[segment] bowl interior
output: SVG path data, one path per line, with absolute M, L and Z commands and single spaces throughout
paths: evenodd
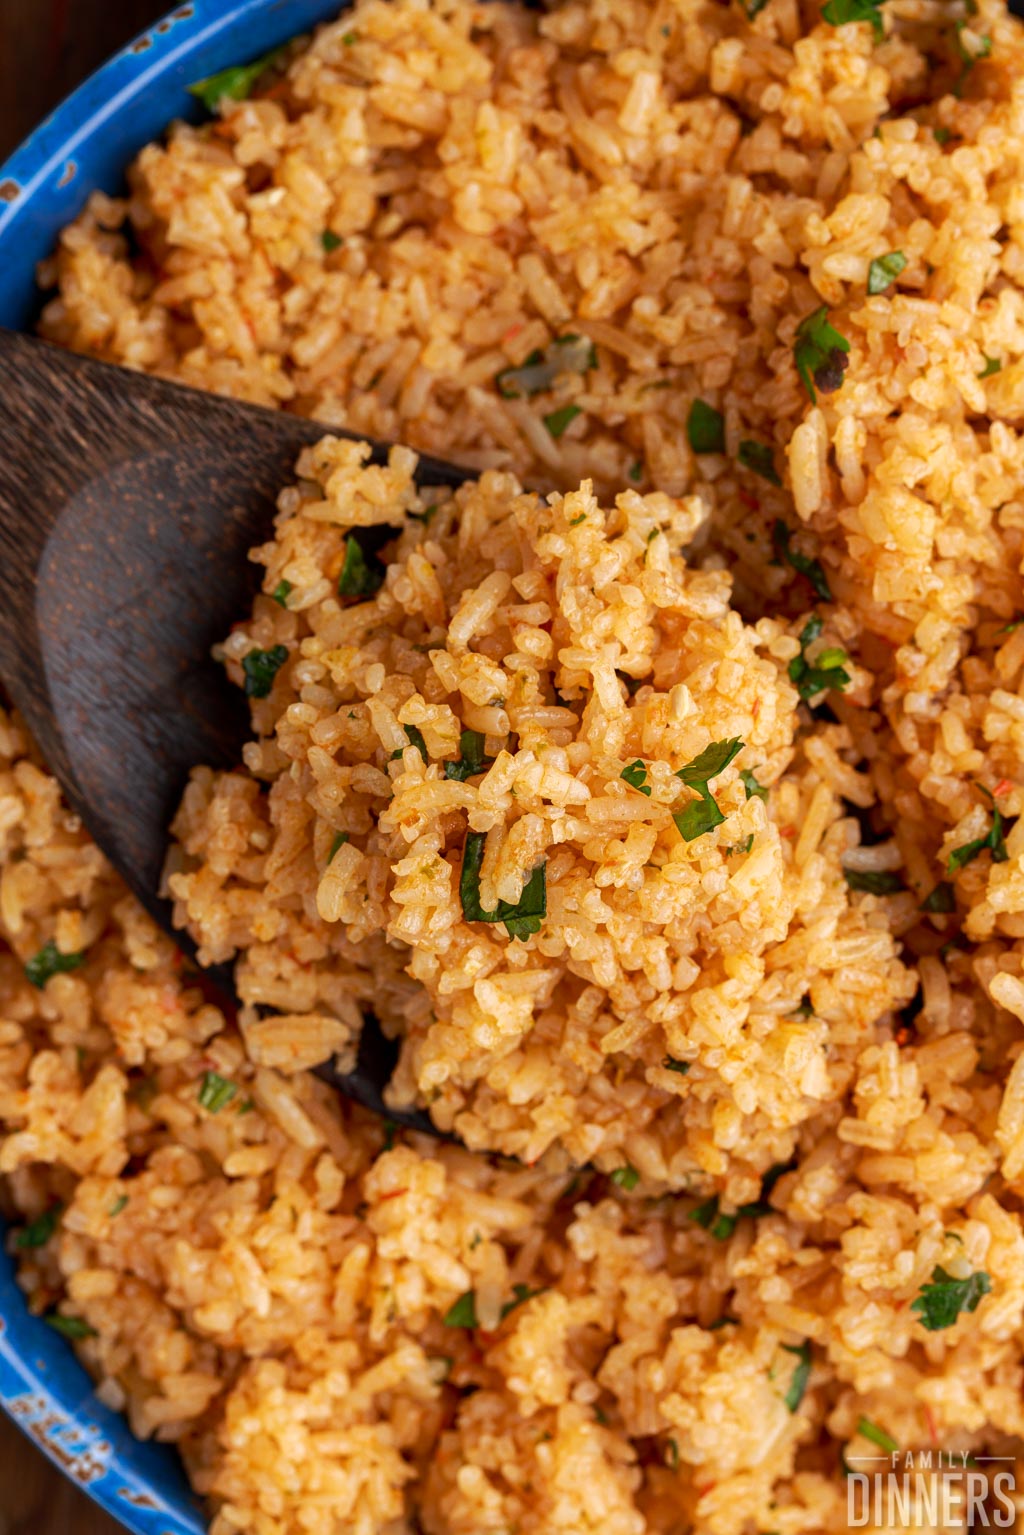
M 79 213 L 93 190 L 120 191 L 129 160 L 175 118 L 199 119 L 204 111 L 186 89 L 189 83 L 233 64 L 246 62 L 339 12 L 341 0 L 190 0 L 108 62 L 47 118 L 0 169 L 0 324 L 20 330 L 32 325 L 39 306 L 34 267 L 54 249 L 61 228 Z M 172 1449 L 134 1440 L 123 1417 L 101 1405 L 69 1344 L 41 1320 L 30 1315 L 14 1277 L 15 1261 L 4 1249 L 4 1228 L 0 1221 L 0 1404 L 61 1468 L 136 1535 L 202 1535 L 206 1525 Z

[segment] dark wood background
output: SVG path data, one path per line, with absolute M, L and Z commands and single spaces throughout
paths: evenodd
M 173 6 L 173 0 L 0 0 L 0 161 L 78 83 L 111 54 Z M 55 1470 L 0 1413 L 0 1535 L 124 1535 L 123 1527 L 103 1514 Z

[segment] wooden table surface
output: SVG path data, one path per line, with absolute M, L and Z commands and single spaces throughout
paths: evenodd
M 173 0 L 0 0 L 0 161 L 53 106 L 114 51 L 173 7 Z M 124 1535 L 123 1526 L 104 1514 L 48 1464 L 42 1455 L 0 1414 L 0 1535 Z

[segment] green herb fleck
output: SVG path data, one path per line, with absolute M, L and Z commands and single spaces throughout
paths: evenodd
M 668 1468 L 673 1471 L 678 1471 L 680 1460 L 678 1445 L 674 1438 L 670 1438 L 666 1441 L 665 1458 L 665 1463 Z
M 976 64 L 990 56 L 992 52 L 992 39 L 988 34 L 978 37 L 979 48 L 976 53 L 969 52 L 964 43 L 963 35 L 968 26 L 967 20 L 960 20 L 956 23 L 955 40 L 957 53 L 962 63 L 960 74 L 953 86 L 953 94 L 959 98 L 970 74 Z
M 350 841 L 350 833 L 343 831 L 336 833 L 332 841 L 327 860 L 328 866 L 332 861 L 341 847 Z
M 513 1299 L 503 1304 L 500 1313 L 500 1319 L 503 1320 L 512 1312 L 529 1300 L 545 1292 L 543 1287 L 532 1289 L 524 1283 L 513 1284 Z
M 936 914 L 948 914 L 956 911 L 956 903 L 954 887 L 943 880 L 937 885 L 921 904 L 920 909 L 925 912 Z
M 773 449 L 769 445 L 760 443 L 754 440 L 742 440 L 738 448 L 738 459 L 741 465 L 776 487 L 780 487 L 782 482 L 775 466 Z
M 349 30 L 342 35 L 342 44 L 348 47 L 354 46 L 358 40 L 358 33 L 354 30 Z
M 429 761 L 426 745 L 423 736 L 417 726 L 404 726 L 408 742 L 412 746 L 419 752 L 424 763 Z M 403 757 L 405 748 L 399 748 L 392 752 L 389 761 L 399 760 Z
M 685 1076 L 691 1069 L 691 1062 L 679 1060 L 667 1055 L 662 1060 L 661 1065 L 663 1069 Z
M 868 273 L 867 290 L 869 295 L 876 296 L 886 291 L 907 266 L 907 258 L 902 251 L 893 251 L 870 262 Z
M 55 1232 L 64 1208 L 63 1203 L 56 1203 L 20 1231 L 15 1239 L 15 1247 L 20 1250 L 37 1249 L 49 1242 Z
M 534 395 L 549 389 L 559 376 L 573 372 L 581 374 L 597 367 L 598 361 L 595 348 L 587 336 L 571 334 L 556 339 L 544 351 L 533 350 L 521 366 L 505 368 L 495 376 L 495 385 L 503 398 L 517 398 Z M 557 436 L 562 433 L 552 431 L 552 435 Z
M 484 755 L 485 736 L 479 732 L 468 730 L 460 734 L 460 746 L 461 756 L 458 761 L 446 761 L 445 766 L 445 774 L 446 778 L 462 782 L 482 772 L 493 764 L 493 760 Z
M 856 1433 L 883 1449 L 887 1454 L 894 1454 L 898 1452 L 899 1446 L 895 1440 L 877 1425 L 864 1417 L 860 1417 L 857 1424 Z
M 77 1341 L 92 1337 L 98 1336 L 96 1330 L 87 1323 L 83 1318 L 71 1316 L 64 1316 L 57 1313 L 51 1313 L 44 1318 L 47 1324 L 67 1339 Z
M 690 446 L 695 454 L 706 454 L 721 453 L 725 451 L 725 438 L 724 417 L 720 412 L 701 399 L 694 399 L 691 405 L 687 422 L 687 433 Z
M 939 127 L 933 128 L 933 134 L 936 141 L 943 146 L 948 143 L 952 136 L 952 131 L 949 127 Z
M 628 478 L 635 483 L 639 482 L 642 479 L 644 467 L 642 460 L 635 460 L 628 470 Z
M 366 597 L 374 595 L 384 582 L 384 567 L 375 554 L 366 552 L 354 533 L 349 533 L 346 539 L 344 559 L 338 580 L 338 592 L 341 597 Z
M 204 1074 L 201 1083 L 198 1098 L 201 1107 L 213 1114 L 219 1113 L 238 1094 L 238 1085 L 233 1081 L 223 1077 L 216 1072 L 208 1070 Z
M 987 849 L 991 851 L 993 862 L 1000 863 L 1008 860 L 1008 853 L 1003 834 L 1003 820 L 998 810 L 994 808 L 991 828 L 985 836 L 971 841 L 952 850 L 947 861 L 947 874 L 952 874 L 964 867 L 982 852 Z
M 640 1175 L 636 1168 L 629 1163 L 613 1170 L 610 1174 L 610 1181 L 618 1187 L 626 1191 L 632 1191 L 639 1181 Z
M 389 1119 L 383 1121 L 384 1140 L 382 1149 L 385 1153 L 393 1150 L 395 1143 L 395 1139 L 398 1127 L 396 1123 Z
M 690 1212 L 688 1218 L 706 1230 L 716 1240 L 722 1241 L 727 1240 L 733 1235 L 738 1219 L 738 1215 L 728 1215 L 720 1212 L 718 1196 L 716 1194 Z
M 797 369 L 812 404 L 817 403 L 817 389 L 826 394 L 838 390 L 842 385 L 850 351 L 850 342 L 829 323 L 828 305 L 822 305 L 802 320 L 797 328 L 794 346 L 794 356 Z
M 266 650 L 253 649 L 242 658 L 242 665 L 244 676 L 244 690 L 247 697 L 262 699 L 270 694 L 276 675 L 288 658 L 288 651 L 284 645 L 278 644 Z
M 808 579 L 815 593 L 821 600 L 830 602 L 834 600 L 823 568 L 819 560 L 811 558 L 793 547 L 791 542 L 792 532 L 783 520 L 777 519 L 773 527 L 773 545 L 779 558 L 785 561 L 798 573 Z
M 546 866 L 543 862 L 533 870 L 517 903 L 512 904 L 502 900 L 494 911 L 484 911 L 480 901 L 480 870 L 482 866 L 486 838 L 485 834 L 469 831 L 467 835 L 460 878 L 460 897 L 465 920 L 492 923 L 503 922 L 510 939 L 526 941 L 530 934 L 538 933 L 546 913 Z
M 812 1358 L 810 1342 L 806 1340 L 799 1346 L 781 1345 L 785 1350 L 797 1357 L 798 1362 L 793 1372 L 789 1387 L 784 1398 L 785 1405 L 792 1414 L 796 1412 L 803 1398 L 810 1377 Z
M 831 647 L 822 652 L 814 663 L 809 662 L 806 656 L 807 648 L 821 635 L 823 620 L 815 613 L 804 627 L 799 637 L 801 654 L 790 661 L 788 669 L 789 678 L 796 684 L 801 699 L 808 702 L 822 692 L 832 689 L 843 691 L 849 684 L 851 679 L 843 664 L 847 659 L 845 653 L 836 647 Z
M 652 788 L 647 782 L 647 769 L 641 758 L 636 760 L 621 770 L 620 778 L 643 795 L 650 797 L 652 793 Z
M 871 25 L 877 41 L 882 41 L 884 37 L 884 28 L 880 11 L 881 0 L 829 0 L 822 8 L 822 17 L 830 26 L 837 27 L 854 21 L 868 21 Z
M 583 413 L 581 408 L 571 404 L 543 416 L 544 424 L 552 438 L 559 439 L 574 419 Z
M 108 1211 L 108 1217 L 111 1219 L 115 1218 L 122 1213 L 129 1203 L 129 1196 L 125 1194 L 121 1194 L 115 1201 Z
M 427 527 L 440 508 L 437 504 L 432 504 L 420 512 L 411 511 L 407 513 L 409 519 L 421 523 Z
M 320 238 L 322 247 L 326 253 L 330 253 L 340 248 L 343 244 L 343 238 L 331 230 L 327 229 L 322 232 Z
M 991 1280 L 987 1272 L 977 1271 L 962 1279 L 957 1279 L 940 1266 L 933 1268 L 930 1282 L 923 1285 L 910 1310 L 917 1313 L 922 1324 L 929 1331 L 941 1330 L 954 1324 L 962 1312 L 974 1313 L 982 1298 L 991 1291 Z
M 55 941 L 50 939 L 42 947 L 24 966 L 25 976 L 36 989 L 42 989 L 50 978 L 59 973 L 67 973 L 75 970 L 83 964 L 86 957 L 84 952 L 62 953 L 57 947 Z
M 979 379 L 986 379 L 999 373 L 1002 368 L 1002 364 L 1001 360 L 983 354 L 985 365 L 978 375 Z
M 283 46 L 275 48 L 247 65 L 232 66 L 191 84 L 187 88 L 190 94 L 198 98 L 210 112 L 214 112 L 222 99 L 240 101 L 248 98 L 263 74 L 273 65 L 284 50 Z
M 885 871 L 861 871 L 844 867 L 843 872 L 847 885 L 852 891 L 871 894 L 877 896 L 889 895 L 906 889 L 902 879 L 896 873 Z
M 475 1291 L 469 1290 L 460 1296 L 450 1307 L 443 1318 L 443 1325 L 450 1327 L 473 1328 L 478 1326 L 476 1310 Z
M 749 854 L 752 848 L 754 838 L 754 834 L 750 833 L 742 842 L 725 847 L 724 852 L 726 857 Z
M 767 803 L 769 795 L 769 788 L 760 784 L 751 770 L 740 770 L 740 778 L 744 787 L 747 801 L 756 796 Z
M 684 840 L 692 841 L 724 822 L 724 817 L 709 789 L 710 780 L 720 775 L 742 749 L 743 743 L 739 737 L 712 743 L 675 774 L 683 783 L 697 791 L 700 798 L 689 803 L 681 811 L 673 812 L 673 819 Z
M 287 608 L 288 598 L 293 588 L 293 584 L 286 580 L 281 580 L 271 595 L 273 600 L 283 608 Z

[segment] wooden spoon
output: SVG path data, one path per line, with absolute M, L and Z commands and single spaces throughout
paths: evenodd
M 211 649 L 250 608 L 259 576 L 246 551 L 270 537 L 277 493 L 290 480 L 299 450 L 330 431 L 356 441 L 357 437 L 311 420 L 245 404 L 76 355 L 46 343 L 0 329 L 0 552 L 4 591 L 0 600 L 0 676 L 76 813 L 136 897 L 179 946 L 191 947 L 171 923 L 171 904 L 158 893 L 172 819 L 193 765 L 236 766 L 251 732 L 245 700 L 211 658 Z M 355 1071 L 343 1074 L 326 1065 L 320 1072 L 348 1096 L 404 1124 L 434 1131 L 426 1114 L 387 1110 L 381 1097 L 397 1058 L 397 1048 L 368 1017 Z M 454 466 L 421 456 L 418 477 L 424 484 L 458 486 L 473 476 Z M 229 996 L 234 990 L 227 966 L 208 971 Z M 387 447 L 373 442 L 372 462 L 386 462 Z

